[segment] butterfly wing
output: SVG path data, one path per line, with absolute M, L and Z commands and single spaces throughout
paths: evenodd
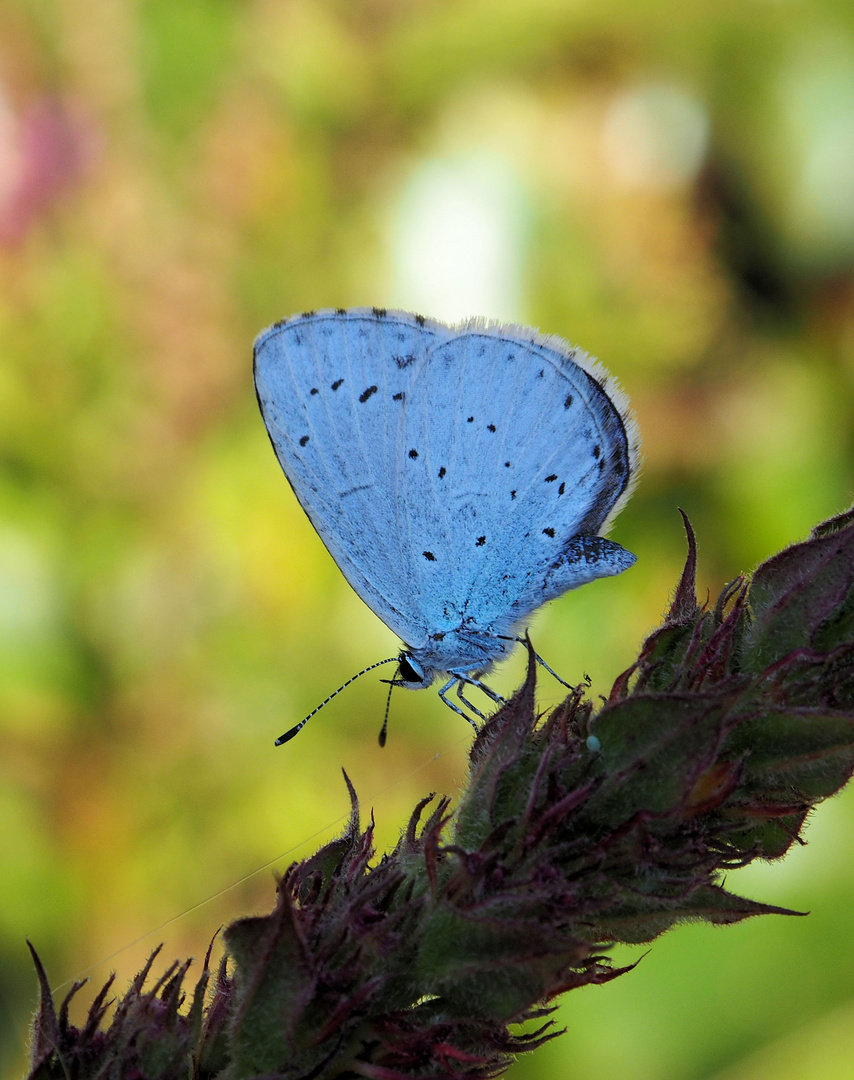
M 256 339 L 254 358 L 256 392 L 266 427 L 280 464 L 308 518 L 353 588 L 387 625 L 407 643 L 417 646 L 427 638 L 416 595 L 410 589 L 409 553 L 399 540 L 405 529 L 405 510 L 401 500 L 402 477 L 396 477 L 403 415 L 414 373 L 425 364 L 430 347 L 449 336 L 448 328 L 418 316 L 365 309 L 311 313 L 276 323 Z
M 408 645 L 417 649 L 446 630 L 464 627 L 494 635 L 507 632 L 530 611 L 577 584 L 625 569 L 635 558 L 611 542 L 597 538 L 627 499 L 637 468 L 637 438 L 628 410 L 604 371 L 579 351 L 524 327 L 504 327 L 476 321 L 455 329 L 405 313 L 355 309 L 297 317 L 269 329 L 256 341 L 256 386 L 263 416 L 280 463 L 320 536 L 355 590 Z
M 473 324 L 447 340 L 434 342 L 413 383 L 404 419 L 405 443 L 419 454 L 408 461 L 418 499 L 407 499 L 407 526 L 422 610 L 430 627 L 464 619 L 470 627 L 504 633 L 531 611 L 575 585 L 621 571 L 634 562 L 634 555 L 599 537 L 629 495 L 637 470 L 638 448 L 636 430 L 621 395 L 598 365 L 578 350 L 526 328 Z

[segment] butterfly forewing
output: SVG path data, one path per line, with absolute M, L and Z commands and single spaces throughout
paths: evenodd
M 396 633 L 407 640 L 420 635 L 418 622 L 412 622 L 409 557 L 400 539 L 401 517 L 399 495 L 392 483 L 404 408 L 413 371 L 423 364 L 436 330 L 418 324 L 414 315 L 403 319 L 355 311 L 345 314 L 326 312 L 287 320 L 260 335 L 255 346 L 255 379 L 260 408 L 278 459 L 299 500 L 327 548 L 355 590 Z

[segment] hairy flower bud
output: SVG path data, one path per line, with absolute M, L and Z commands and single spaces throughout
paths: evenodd
M 541 723 L 535 705 L 535 655 L 529 648 L 528 675 L 519 692 L 483 725 L 471 749 L 469 782 L 453 815 L 447 799 L 422 799 L 394 851 L 374 862 L 373 824 L 362 830 L 355 791 L 349 829 L 311 858 L 291 866 L 279 883 L 276 908 L 269 915 L 238 920 L 225 931 L 229 969 L 222 967 L 208 1006 L 201 1007 L 209 979 L 207 962 L 187 1013 L 180 1009 L 186 966 L 173 965 L 152 989 L 143 991 L 151 960 L 106 1025 L 103 988 L 81 1030 L 67 1022 L 70 993 L 56 1014 L 41 966 L 42 1004 L 34 1025 L 31 1078 L 108 1075 L 148 1078 L 194 1077 L 364 1077 L 386 1080 L 413 1077 L 491 1077 L 503 1071 L 513 1056 L 555 1036 L 548 1020 L 529 1035 L 513 1036 L 508 1025 L 548 1016 L 550 1002 L 567 990 L 623 975 L 601 952 L 611 942 L 649 942 L 679 921 L 696 918 L 725 925 L 759 913 L 796 914 L 740 897 L 721 886 L 724 874 L 757 858 L 780 858 L 796 840 L 811 808 L 841 788 L 854 769 L 854 510 L 816 527 L 811 536 L 725 587 L 714 606 L 698 605 L 695 588 L 696 546 L 687 518 L 688 558 L 665 622 L 644 642 L 636 663 L 619 677 L 598 713 L 579 687 Z

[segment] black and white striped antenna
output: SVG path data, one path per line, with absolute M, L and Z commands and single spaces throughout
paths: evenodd
M 360 677 L 378 667 L 391 662 L 399 662 L 399 655 L 375 663 L 365 668 L 350 678 L 324 700 L 297 724 L 276 739 L 275 745 L 280 746 L 289 741 L 297 735 L 311 718 L 316 714 L 335 697 Z M 384 746 L 388 715 L 389 703 L 386 705 L 386 716 L 380 738 L 380 744 Z

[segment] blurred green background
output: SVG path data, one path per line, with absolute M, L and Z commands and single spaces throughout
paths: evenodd
M 251 389 L 251 339 L 272 320 L 309 307 L 396 305 L 448 320 L 476 314 L 534 324 L 596 353 L 629 391 L 643 432 L 646 464 L 639 488 L 612 535 L 639 556 L 635 569 L 555 602 L 533 622 L 535 645 L 568 680 L 588 672 L 603 693 L 665 609 L 685 552 L 677 505 L 686 508 L 700 536 L 700 587 L 712 591 L 849 503 L 854 489 L 854 6 L 834 0 L 238 0 L 1 0 L 0 14 L 0 1075 L 19 1076 L 36 988 L 23 937 L 34 940 L 55 986 L 88 970 L 98 986 L 115 967 L 122 988 L 154 944 L 165 941 L 165 958 L 201 954 L 224 920 L 272 906 L 273 874 L 338 830 L 348 806 L 341 765 L 377 816 L 379 844 L 392 845 L 412 804 L 429 789 L 454 794 L 464 774 L 469 729 L 430 693 L 396 696 L 388 748 L 375 745 L 386 695 L 373 674 L 346 692 L 284 750 L 271 741 L 357 669 L 395 650 L 394 638 L 351 592 L 298 508 L 270 449 Z M 730 877 L 729 886 L 766 901 L 812 911 L 808 919 L 769 918 L 726 929 L 683 927 L 656 944 L 635 971 L 611 985 L 569 994 L 557 1015 L 568 1034 L 512 1069 L 511 1076 L 644 1079 L 850 1077 L 854 1052 L 854 798 L 848 793 L 817 810 L 804 847 L 779 866 L 750 868 Z M 510 689 L 522 670 L 518 662 L 494 681 Z M 542 682 L 543 703 L 559 700 L 557 684 Z

